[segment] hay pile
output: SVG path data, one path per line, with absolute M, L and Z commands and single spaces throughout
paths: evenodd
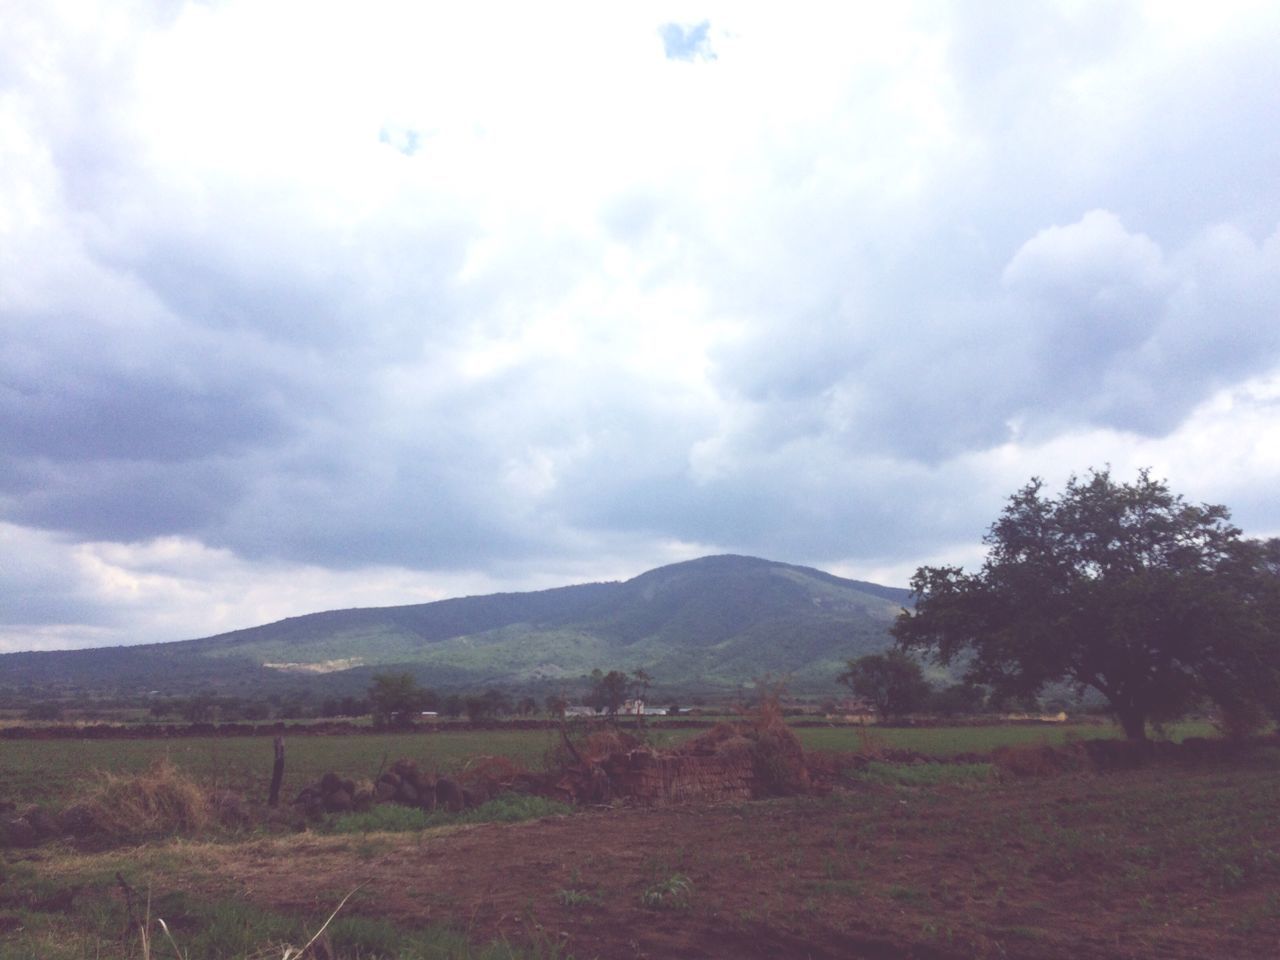
M 241 820 L 247 817 L 238 795 L 225 791 L 215 796 L 164 758 L 141 773 L 128 775 L 100 773 L 98 782 L 85 796 L 62 811 L 58 821 L 64 833 L 79 838 L 96 837 L 125 841 L 176 834 L 193 835 L 229 819 Z

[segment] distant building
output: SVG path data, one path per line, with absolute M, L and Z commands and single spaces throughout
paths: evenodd
M 667 715 L 668 711 L 667 707 L 650 707 L 645 704 L 643 700 L 637 699 L 625 701 L 622 707 L 619 711 L 619 715 L 638 716 L 662 716 Z

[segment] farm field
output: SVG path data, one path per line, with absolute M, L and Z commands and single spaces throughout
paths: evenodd
M 271 771 L 272 743 L 271 737 L 195 737 L 145 740 L 0 740 L 0 799 L 20 804 L 62 802 L 84 788 L 97 771 L 128 773 L 139 772 L 158 759 L 168 759 L 189 774 L 212 786 L 239 790 L 256 797 L 265 794 Z M 372 776 L 384 762 L 409 757 L 428 770 L 455 771 L 469 758 L 481 755 L 506 756 L 529 768 L 540 768 L 547 750 L 559 741 L 555 730 L 486 730 L 291 737 L 287 740 L 286 794 L 332 770 L 353 776 Z M 869 747 L 908 749 L 931 756 L 946 757 L 961 753 L 985 753 L 1003 744 L 1058 743 L 1071 739 L 1120 736 L 1112 725 L 1062 725 L 908 728 L 884 727 L 804 727 L 794 730 L 807 750 L 858 751 Z M 651 741 L 660 746 L 696 735 L 699 729 L 655 729 L 650 732 Z M 1213 735 L 1209 724 L 1185 723 L 1171 729 L 1173 739 Z
M 1228 761 L 1157 765 L 1129 772 L 1012 779 L 983 774 L 967 764 L 917 768 L 956 774 L 914 781 L 885 775 L 894 765 L 882 764 L 830 797 L 590 811 L 514 824 L 481 823 L 404 833 L 250 835 L 218 841 L 176 840 L 93 853 L 43 847 L 36 861 L 7 854 L 0 896 L 0 958 L 135 960 L 143 955 L 120 938 L 125 913 L 115 875 L 149 894 L 157 914 L 168 919 L 177 945 L 152 956 L 279 958 L 278 944 L 315 930 L 349 893 L 331 942 L 346 960 L 380 957 L 680 958 L 1021 958 L 1025 960 L 1273 958 L 1280 928 L 1280 750 L 1271 746 Z

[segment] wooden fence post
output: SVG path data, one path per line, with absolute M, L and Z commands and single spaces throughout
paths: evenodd
M 279 794 L 283 778 L 285 759 L 284 736 L 276 736 L 274 740 L 274 763 L 268 803 L 271 808 L 277 807 L 279 802 Z

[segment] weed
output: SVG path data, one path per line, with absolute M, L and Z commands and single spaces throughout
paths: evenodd
M 928 763 L 912 765 L 892 764 L 873 760 L 866 768 L 855 775 L 856 779 L 872 782 L 900 786 L 929 786 L 946 783 L 969 784 L 986 782 L 990 777 L 992 768 L 990 763 Z
M 828 879 L 811 882 L 807 887 L 814 895 L 831 895 L 855 897 L 860 896 L 864 893 L 864 886 L 861 882 L 845 879 Z
M 503 794 L 469 811 L 453 814 L 440 810 L 429 812 L 421 809 L 390 804 L 379 804 L 367 811 L 343 815 L 332 820 L 325 828 L 328 832 L 339 834 L 382 832 L 414 832 L 433 827 L 459 823 L 514 822 L 570 813 L 572 808 L 564 804 L 541 797 L 517 794 Z
M 1221 865 L 1219 883 L 1223 890 L 1230 891 L 1242 888 L 1246 885 L 1247 876 L 1245 869 L 1234 863 L 1228 862 Z
M 379 804 L 366 811 L 342 815 L 327 825 L 326 830 L 336 834 L 350 834 L 380 832 L 412 832 L 425 829 L 433 823 L 433 815 L 421 809 L 391 804 Z
M 641 904 L 652 909 L 669 909 L 684 910 L 689 908 L 694 883 L 685 874 L 675 873 L 669 877 L 646 888 L 641 895 Z
M 923 902 L 926 898 L 924 893 L 920 890 L 914 887 L 898 885 L 892 885 L 888 891 L 888 895 L 893 899 L 900 902 L 917 904 Z
M 598 895 L 585 890 L 573 888 L 566 888 L 558 891 L 557 899 L 563 906 L 574 907 L 597 906 L 603 902 Z

